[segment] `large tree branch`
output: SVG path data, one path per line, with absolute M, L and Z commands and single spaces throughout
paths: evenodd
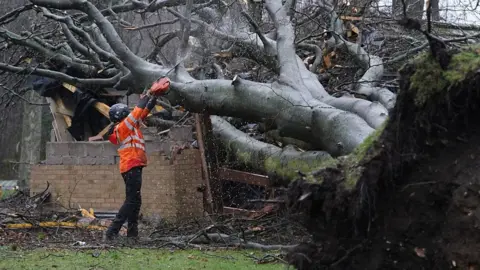
M 294 47 L 294 33 L 293 28 L 284 8 L 281 6 L 280 1 L 272 0 L 267 0 L 266 3 L 268 11 L 277 28 L 277 50 L 280 63 L 280 80 L 283 81 L 282 73 L 286 76 L 290 76 L 286 80 L 294 84 L 292 86 L 301 91 L 306 91 L 310 93 L 312 97 L 340 109 L 354 113 L 366 120 L 369 125 L 375 128 L 379 127 L 387 117 L 388 113 L 383 107 L 364 100 L 352 98 L 341 98 L 339 99 L 331 97 L 325 90 L 318 80 L 317 76 L 305 68 L 302 60 L 296 55 Z M 284 67 L 285 74 L 282 71 L 282 67 Z
M 136 55 L 127 47 L 118 34 L 113 26 L 101 13 L 92 3 L 88 2 L 81 6 L 80 10 L 88 14 L 91 19 L 93 19 L 105 37 L 111 47 L 118 56 L 124 62 L 127 67 L 132 67 L 143 64 L 145 61 Z
M 97 59 L 99 55 L 104 58 L 107 59 L 114 64 L 117 68 L 121 70 L 127 75 L 128 71 L 124 66 L 122 61 L 112 54 L 104 50 L 94 42 L 90 35 L 85 31 L 74 24 L 72 18 L 68 16 L 61 16 L 55 15 L 50 12 L 45 8 L 42 8 L 42 11 L 46 17 L 61 22 L 63 27 L 65 27 L 65 25 L 70 29 L 76 34 L 82 38 L 86 43 L 93 51 L 90 50 L 85 47 L 85 54 L 90 57 Z
M 61 24 L 62 30 L 66 38 L 72 49 L 74 49 L 87 58 L 90 58 L 94 64 L 95 64 L 98 69 L 102 69 L 103 68 L 103 64 L 102 64 L 100 59 L 96 53 L 90 50 L 78 41 L 71 32 L 65 24 Z
M 144 12 L 154 12 L 162 8 L 170 7 L 174 7 L 182 5 L 186 5 L 186 4 L 188 0 L 156 0 L 152 2 L 145 8 Z M 195 0 L 196 4 L 200 4 L 209 3 L 212 1 L 206 0 Z
M 101 32 L 97 25 L 93 24 L 92 25 L 83 27 L 93 38 L 96 44 L 105 51 L 106 51 L 113 54 L 114 52 L 110 45 Z
M 185 10 L 185 14 L 186 20 L 181 20 L 182 33 L 181 38 L 181 49 L 180 53 L 181 57 L 176 61 L 182 61 L 180 60 L 186 57 L 187 57 L 189 45 L 189 41 L 191 28 L 191 20 L 193 4 L 193 0 L 186 0 Z M 184 68 L 183 61 L 179 64 Z
M 387 110 L 380 105 L 365 100 L 353 98 L 335 98 L 330 96 L 318 80 L 318 76 L 306 69 L 301 59 L 295 53 L 293 49 L 294 59 L 299 70 L 298 84 L 291 85 L 296 89 L 302 91 L 306 100 L 317 99 L 330 105 L 340 109 L 355 113 L 365 119 L 369 125 L 375 128 L 380 126 L 384 121 L 388 114 Z M 203 37 L 205 32 L 211 33 L 216 37 L 222 40 L 236 42 L 234 48 L 238 48 L 242 53 L 276 71 L 274 64 L 265 52 L 264 44 L 257 38 L 255 33 L 239 33 L 234 36 L 222 32 L 206 22 L 192 18 L 192 21 L 205 29 L 205 31 L 199 31 L 200 34 L 199 38 Z M 278 48 L 277 42 L 267 38 L 268 42 L 273 46 Z M 173 13 L 178 17 L 183 17 L 177 13 Z
M 243 132 L 237 129 L 222 118 L 218 116 L 211 116 L 211 119 L 214 135 L 221 140 L 225 148 L 236 157 L 236 161 L 262 172 L 284 179 L 291 180 L 299 176 L 297 172 L 299 170 L 305 173 L 315 170 L 323 164 L 333 164 L 334 160 L 328 153 L 320 151 L 312 151 L 302 152 L 295 150 L 292 146 L 288 146 L 282 149 L 273 145 L 256 140 L 252 138 Z
M 122 40 L 113 26 L 92 3 L 84 0 L 71 0 L 59 3 L 54 0 L 30 0 L 31 2 L 40 6 L 61 9 L 74 9 L 79 10 L 87 14 L 96 24 L 102 33 L 109 45 L 127 69 L 124 71 L 124 75 L 115 87 L 115 88 L 122 87 L 129 85 L 133 86 L 136 90 L 142 89 L 158 78 L 157 76 L 159 72 L 163 72 L 163 68 L 148 62 L 133 53 Z M 135 74 L 130 73 L 134 70 Z
M 377 56 L 368 54 L 360 45 L 349 42 L 342 37 L 343 31 L 343 26 L 336 12 L 332 10 L 331 24 L 331 28 L 334 34 L 329 43 L 335 42 L 335 46 L 345 46 L 348 52 L 355 57 L 365 71 L 365 72 L 357 84 L 357 92 L 367 96 L 372 100 L 380 102 L 387 110 L 393 109 L 396 99 L 396 95 L 386 88 L 376 87 L 375 82 L 382 79 L 384 72 L 383 60 Z
M 244 56 L 253 59 L 259 63 L 275 71 L 278 69 L 276 61 L 272 61 L 272 59 L 267 52 L 263 44 L 255 33 L 246 33 L 240 32 L 235 35 L 231 35 L 219 30 L 212 25 L 204 21 L 192 18 L 191 22 L 199 26 L 200 30 L 191 34 L 200 39 L 210 38 L 207 34 L 211 34 L 216 38 L 232 44 L 234 45 L 231 52 L 239 56 Z M 185 20 L 184 16 L 172 10 L 169 10 L 173 15 L 178 17 Z M 277 46 L 272 40 L 268 40 L 269 43 L 272 43 L 272 47 Z M 275 56 L 277 52 L 273 52 Z
M 97 85 L 108 86 L 112 86 L 117 83 L 120 78 L 120 74 L 117 75 L 111 78 L 106 78 L 86 79 L 74 77 L 68 75 L 64 73 L 45 69 L 29 67 L 24 68 L 11 65 L 3 63 L 0 63 L 0 70 L 2 70 L 14 73 L 21 75 L 34 75 L 43 76 L 55 79 L 72 84 L 76 85 L 99 86 Z
M 259 121 L 270 121 L 276 125 L 282 136 L 295 138 L 309 142 L 318 147 L 327 151 L 333 155 L 340 155 L 349 153 L 374 131 L 358 116 L 335 108 L 305 95 L 286 85 L 277 83 L 269 84 L 256 83 L 238 78 L 234 81 L 220 80 L 213 80 L 191 81 L 184 83 L 172 82 L 172 90 L 185 105 L 188 110 L 200 113 L 206 111 L 213 114 L 237 117 Z
M 274 50 L 275 50 L 271 43 L 261 31 L 260 28 L 253 18 L 246 12 L 242 10 L 241 13 L 247 20 L 252 26 L 252 27 L 255 32 L 259 37 L 263 44 L 265 48 L 265 53 L 266 51 L 267 55 L 275 55 Z
M 48 8 L 63 9 L 61 10 L 68 9 L 77 9 L 83 4 L 87 3 L 89 1 L 85 0 L 60 0 L 62 1 L 56 0 L 30 0 L 33 4 L 44 7 Z
M 34 40 L 27 37 L 23 37 L 18 35 L 3 28 L 0 28 L 0 36 L 1 36 L 9 40 L 18 45 L 28 47 L 37 51 L 43 54 L 44 56 L 53 60 L 59 61 L 66 65 L 66 66 L 70 66 L 78 70 L 81 70 L 84 74 L 90 75 L 95 73 L 95 68 L 92 66 L 75 62 L 72 58 L 65 55 L 54 52 L 46 48 Z
M 65 10 L 70 9 L 74 9 L 82 11 L 85 13 L 94 21 L 101 31 L 111 47 L 120 59 L 124 61 L 126 66 L 130 67 L 145 63 L 145 61 L 136 55 L 127 47 L 118 34 L 113 26 L 92 3 L 85 0 L 73 0 L 61 1 L 61 2 L 53 0 L 29 0 L 33 3 L 40 6 Z
M 32 4 L 28 4 L 26 5 L 25 5 L 15 9 L 0 17 L 0 25 L 3 25 L 13 21 L 22 13 L 26 11 L 30 10 L 34 7 L 33 6 Z
M 277 35 L 277 55 L 280 67 L 280 74 L 279 78 L 280 80 L 293 86 L 303 84 L 301 78 L 294 43 L 295 39 L 293 27 L 287 15 L 287 14 L 280 1 L 276 0 L 266 0 L 265 2 L 267 10 L 276 27 Z

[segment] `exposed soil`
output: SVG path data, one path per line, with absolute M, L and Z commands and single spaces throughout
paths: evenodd
M 405 185 L 395 187 L 396 192 L 390 192 L 385 196 L 376 198 L 382 202 L 372 226 L 370 241 L 363 252 L 359 252 L 357 256 L 352 256 L 349 269 L 454 269 L 455 264 L 459 269 L 480 269 L 480 232 L 479 228 L 480 220 L 480 131 L 475 129 L 466 142 L 457 141 L 449 143 L 445 148 L 439 149 L 431 153 L 431 157 L 420 166 L 415 166 L 415 170 L 405 176 Z
M 412 63 L 400 71 L 400 91 L 394 111 L 390 115 L 389 123 L 378 139 L 368 147 L 367 153 L 356 163 L 343 163 L 333 175 L 322 176 L 317 184 L 301 180 L 294 186 L 298 194 L 293 193 L 289 200 L 299 200 L 301 194 L 314 194 L 309 197 L 311 208 L 307 225 L 314 235 L 315 246 L 303 245 L 289 254 L 290 262 L 301 269 L 480 269 L 480 181 L 478 176 L 480 172 L 480 125 L 473 119 L 478 113 L 480 77 L 478 72 L 465 73 L 465 79 L 444 85 L 444 89 L 438 89 L 438 85 L 424 84 L 417 81 L 413 86 L 411 82 L 412 75 L 425 74 L 436 66 L 431 58 L 424 58 L 422 62 Z M 354 189 L 346 187 L 348 172 L 362 168 Z M 425 103 L 419 104 L 414 102 L 418 96 L 425 97 Z M 438 80 L 446 80 L 442 71 L 437 71 Z

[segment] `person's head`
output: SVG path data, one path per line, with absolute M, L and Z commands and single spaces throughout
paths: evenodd
M 110 106 L 109 115 L 111 122 L 115 123 L 119 123 L 120 122 L 126 117 L 127 117 L 130 112 L 130 111 L 127 105 L 120 103 Z

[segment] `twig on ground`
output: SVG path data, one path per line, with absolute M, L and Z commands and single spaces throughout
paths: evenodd
M 338 265 L 344 261 L 355 251 L 363 246 L 363 244 L 359 244 L 355 246 L 347 251 L 345 255 L 330 265 L 332 267 L 334 267 Z

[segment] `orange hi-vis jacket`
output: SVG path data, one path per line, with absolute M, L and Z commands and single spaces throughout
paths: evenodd
M 119 170 L 120 168 L 120 173 L 124 173 L 135 167 L 143 166 L 147 166 L 147 159 L 145 149 L 145 143 L 143 135 L 140 129 L 140 124 L 145 118 L 156 103 L 156 98 L 151 99 L 147 106 L 148 97 L 146 96 L 141 99 L 139 103 L 130 114 L 114 127 L 109 136 L 109 141 L 115 145 L 119 145 L 118 152 L 120 159 Z

